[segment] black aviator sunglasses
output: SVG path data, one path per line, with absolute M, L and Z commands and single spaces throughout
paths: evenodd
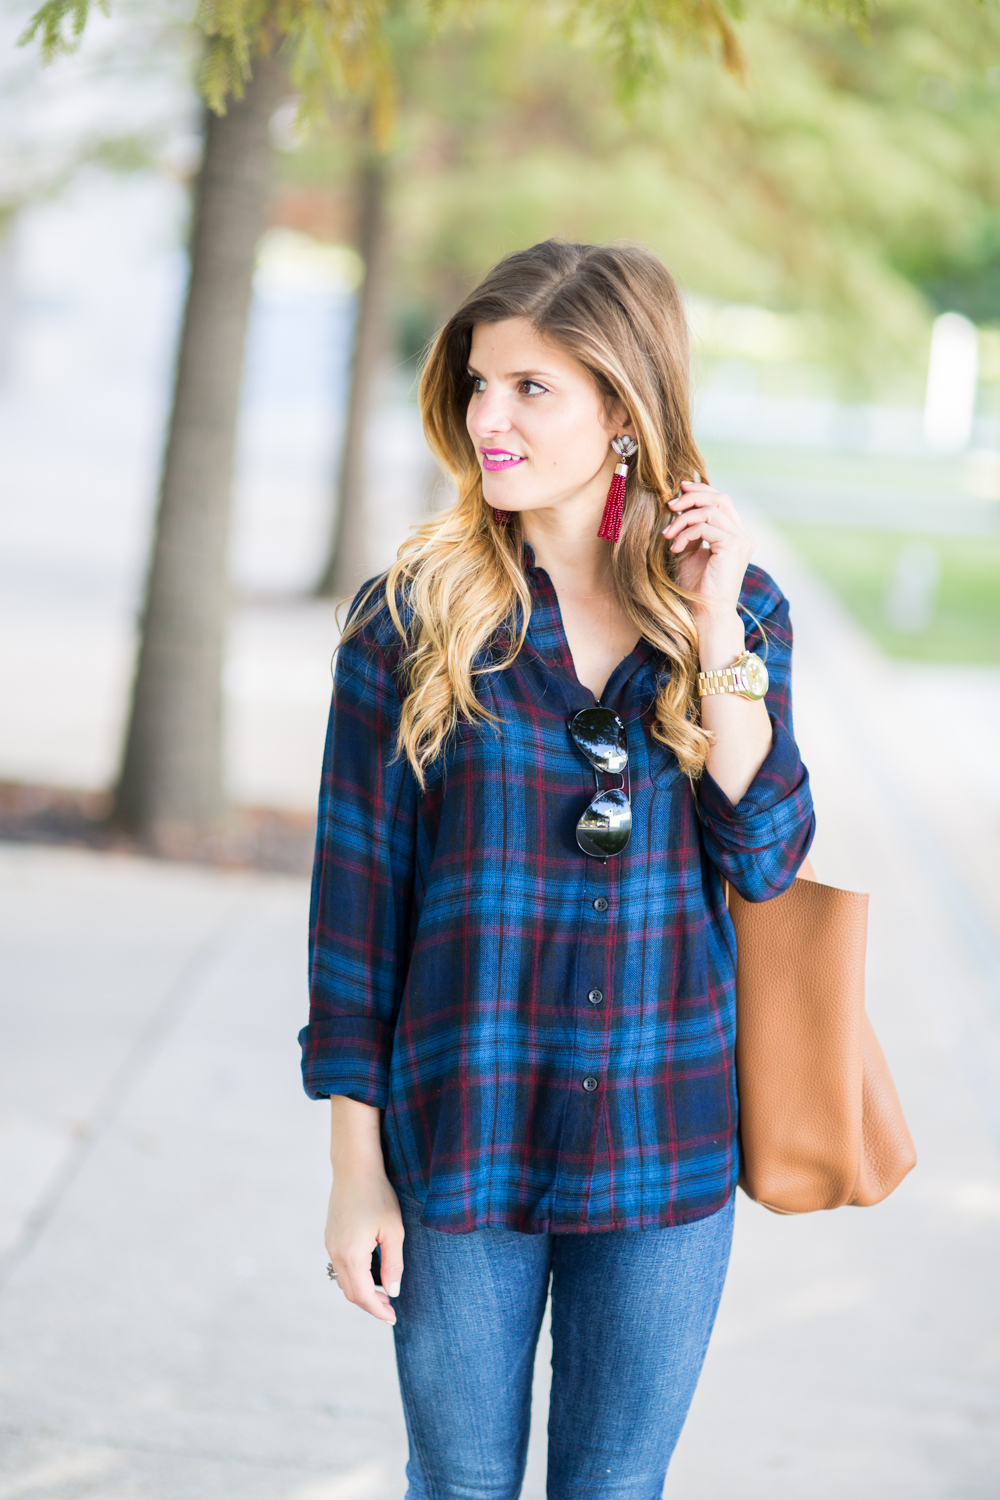
M 585 854 L 604 859 L 621 852 L 629 842 L 632 825 L 627 738 L 624 724 L 613 710 L 599 706 L 580 710 L 568 724 L 570 735 L 593 767 L 598 791 L 578 821 L 576 829 L 577 844 Z M 621 786 L 610 790 L 600 787 L 600 773 L 621 776 Z

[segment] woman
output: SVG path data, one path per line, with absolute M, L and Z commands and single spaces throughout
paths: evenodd
M 349 1301 L 393 1325 L 410 1444 L 409 1497 L 516 1497 L 524 1474 L 534 1350 L 552 1277 L 553 1381 L 549 1422 L 549 1496 L 658 1497 L 704 1358 L 729 1258 L 738 1157 L 734 1062 L 734 945 L 722 880 L 756 902 L 784 891 L 806 854 L 814 831 L 808 779 L 792 737 L 789 686 L 791 635 L 786 602 L 766 574 L 748 565 L 753 543 L 728 497 L 709 487 L 689 426 L 686 323 L 675 282 L 643 248 L 543 243 L 502 261 L 437 336 L 422 379 L 421 402 L 427 441 L 458 482 L 458 503 L 420 526 L 386 576 L 361 591 L 338 654 L 312 899 L 312 1020 L 302 1035 L 306 1091 L 331 1100 L 334 1181 L 327 1231 L 330 1270 Z

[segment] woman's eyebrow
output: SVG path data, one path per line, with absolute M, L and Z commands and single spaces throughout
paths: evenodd
M 499 378 L 506 380 L 545 380 L 552 381 L 556 379 L 556 375 L 540 370 L 525 370 L 509 372 Z M 467 373 L 478 378 L 486 378 L 470 364 L 467 368 Z

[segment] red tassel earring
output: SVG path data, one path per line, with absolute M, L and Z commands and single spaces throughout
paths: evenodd
M 500 526 L 505 526 L 510 522 L 511 516 L 511 512 L 498 508 L 494 508 L 493 513 L 496 523 Z
M 618 541 L 623 517 L 628 469 L 628 461 L 637 451 L 638 443 L 626 434 L 612 441 L 611 446 L 620 457 L 621 462 L 616 466 L 604 509 L 598 536 L 614 544 Z

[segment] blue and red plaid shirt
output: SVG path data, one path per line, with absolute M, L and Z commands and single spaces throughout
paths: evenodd
M 788 888 L 812 840 L 814 822 L 808 778 L 792 735 L 789 676 L 792 639 L 787 603 L 767 574 L 751 566 L 743 588 L 748 647 L 763 653 L 758 620 L 766 634 L 773 747 L 745 796 L 735 807 L 706 772 L 694 792 L 671 750 L 652 738 L 650 709 L 665 663 L 644 640 L 615 669 L 601 698 L 627 726 L 633 829 L 625 852 L 604 862 L 580 852 L 574 825 L 596 790 L 591 767 L 568 733 L 568 720 L 595 698 L 577 679 L 552 583 L 524 549 L 533 607 L 525 644 L 510 668 L 479 678 L 478 693 L 501 727 L 463 725 L 422 792 L 394 745 L 400 715 L 399 638 L 386 609 L 339 650 L 322 782 L 310 934 L 311 1017 L 301 1036 L 305 1087 L 313 1098 L 342 1094 L 381 1108 L 387 1175 L 423 1205 L 423 1224 L 455 1233 L 493 1224 L 527 1232 L 577 1232 L 669 1226 L 708 1216 L 726 1204 L 739 1174 L 734 1061 L 734 938 L 719 871 L 750 901 L 763 901 Z

